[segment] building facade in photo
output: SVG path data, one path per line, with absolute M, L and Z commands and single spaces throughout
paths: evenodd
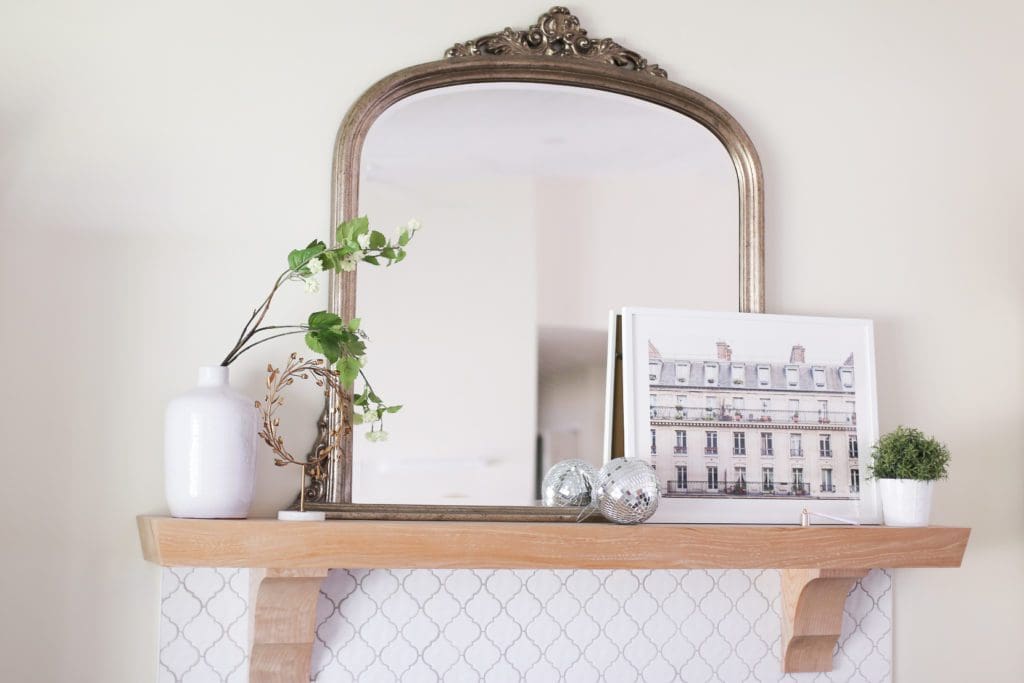
M 703 358 L 664 358 L 653 343 L 649 344 L 650 453 L 664 495 L 672 497 L 693 496 L 736 496 L 832 498 L 858 498 L 860 489 L 859 446 L 857 442 L 854 363 L 852 354 L 837 364 L 807 363 L 805 348 L 794 344 L 788 362 L 749 362 L 733 359 L 729 344 L 720 340 L 713 355 Z

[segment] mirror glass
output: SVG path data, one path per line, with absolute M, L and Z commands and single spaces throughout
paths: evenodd
M 576 457 L 600 466 L 604 455 L 606 365 L 609 311 L 626 305 L 735 310 L 738 297 L 738 189 L 736 172 L 725 148 L 707 129 L 677 112 L 627 96 L 568 86 L 522 83 L 487 83 L 440 88 L 402 100 L 383 113 L 368 131 L 360 164 L 359 209 L 377 230 L 389 231 L 415 217 L 422 222 L 405 261 L 391 268 L 359 270 L 356 311 L 370 337 L 367 374 L 382 399 L 405 407 L 385 420 L 388 441 L 370 443 L 357 431 L 353 453 L 353 503 L 528 505 L 538 500 L 540 478 L 555 461 Z

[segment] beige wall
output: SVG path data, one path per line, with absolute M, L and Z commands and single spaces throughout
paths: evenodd
M 326 229 L 331 144 L 348 103 L 375 79 L 402 66 L 435 58 L 448 44 L 507 24 L 525 24 L 547 5 L 500 2 L 115 3 L 5 2 L 0 7 L 0 308 L 4 414 L 0 676 L 5 680 L 145 681 L 156 675 L 158 572 L 140 560 L 132 515 L 162 510 L 161 423 L 165 400 L 192 384 L 195 365 L 217 360 L 287 249 Z M 895 667 L 898 681 L 1013 680 L 1019 678 L 1019 644 L 1024 636 L 1024 457 L 1022 451 L 1024 269 L 1019 267 L 1022 163 L 1020 70 L 1024 13 L 1015 3 L 620 2 L 591 0 L 578 9 L 594 35 L 612 34 L 647 52 L 679 80 L 715 98 L 739 118 L 761 151 L 767 183 L 768 307 L 773 312 L 867 316 L 876 320 L 881 427 L 913 423 L 944 438 L 955 453 L 951 479 L 938 489 L 934 521 L 975 527 L 963 569 L 899 571 L 896 580 Z M 287 497 L 292 477 L 266 467 L 258 511 L 268 512 Z M 243 360 L 234 373 L 243 387 L 257 394 L 263 357 Z M 308 304 L 297 294 L 281 304 L 282 318 Z M 966 369 L 978 357 L 987 361 L 980 376 Z

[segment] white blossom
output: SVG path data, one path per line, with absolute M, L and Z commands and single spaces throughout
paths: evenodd
M 339 265 L 342 271 L 347 272 L 355 271 L 357 265 L 362 259 L 364 255 L 362 251 L 357 251 L 343 257 L 343 258 Z
M 373 442 L 377 442 L 386 441 L 388 438 L 388 432 L 381 430 L 371 431 L 366 433 L 366 437 L 369 441 Z
M 312 275 L 315 275 L 323 272 L 323 263 L 319 258 L 315 257 L 310 260 L 306 264 L 308 268 Z
M 320 287 L 319 283 L 316 279 L 312 278 L 304 278 L 304 290 L 306 293 L 315 294 L 320 291 Z
M 421 227 L 421 222 L 415 218 L 411 218 L 408 222 L 406 226 L 409 232 L 414 233 L 418 231 Z
M 366 232 L 366 234 L 361 235 L 357 238 L 357 242 L 360 248 L 364 250 L 369 248 L 370 234 Z

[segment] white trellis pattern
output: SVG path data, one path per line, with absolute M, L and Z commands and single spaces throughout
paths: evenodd
M 854 587 L 847 602 L 833 671 L 827 674 L 782 675 L 779 662 L 779 578 L 777 570 L 739 571 L 332 570 L 325 580 L 318 605 L 317 636 L 312 659 L 313 680 L 323 683 L 395 681 L 721 681 L 840 681 L 883 682 L 891 680 L 892 573 L 876 569 Z M 168 682 L 245 681 L 248 575 L 247 570 L 167 569 L 164 578 L 159 680 Z

